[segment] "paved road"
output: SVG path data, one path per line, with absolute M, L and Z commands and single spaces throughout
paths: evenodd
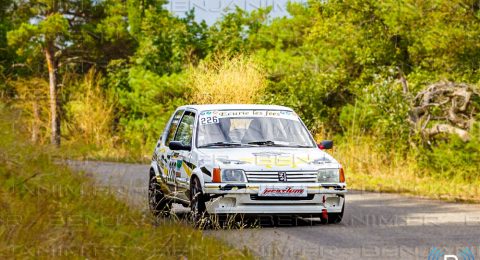
M 476 259 L 480 259 L 480 205 L 452 203 L 416 198 L 393 194 L 351 191 L 347 196 L 347 201 L 344 221 L 340 224 L 332 225 L 323 225 L 312 219 L 299 219 L 285 218 L 272 227 L 270 219 L 264 219 L 260 228 L 245 228 L 238 230 L 206 230 L 205 234 L 220 238 L 239 248 L 247 247 L 262 259 L 289 259 L 293 258 L 308 259 L 426 259 L 433 247 L 438 248 L 437 255 L 457 255 L 459 259 L 464 259 L 460 252 L 468 248 Z M 72 168 L 88 172 L 100 186 L 115 192 L 129 203 L 147 212 L 146 195 L 148 165 L 144 165 L 102 162 L 69 162 Z M 184 215 L 188 210 L 177 204 L 174 209 L 178 215 Z

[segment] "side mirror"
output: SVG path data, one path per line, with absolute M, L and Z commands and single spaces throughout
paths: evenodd
M 182 150 L 189 151 L 191 150 L 191 146 L 189 145 L 185 145 L 180 141 L 171 141 L 169 144 L 169 149 L 172 150 Z
M 322 142 L 318 144 L 318 147 L 322 150 L 328 149 L 332 149 L 333 147 L 333 141 L 331 140 L 326 140 L 322 141 Z

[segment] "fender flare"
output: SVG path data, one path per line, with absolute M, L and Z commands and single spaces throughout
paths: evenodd
M 191 186 L 192 180 L 195 176 L 196 177 L 199 179 L 201 186 L 203 194 L 205 190 L 204 177 L 203 178 L 204 173 L 200 170 L 200 167 L 196 167 L 192 172 L 192 175 L 190 177 L 190 181 L 189 183 Z
M 159 171 L 158 166 L 156 161 L 152 161 L 150 165 L 150 169 L 153 169 L 154 172 L 157 177 L 161 175 Z

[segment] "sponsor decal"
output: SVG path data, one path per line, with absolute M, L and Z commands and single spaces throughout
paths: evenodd
M 299 120 L 297 115 L 291 111 L 269 110 L 221 110 L 217 111 L 205 111 L 200 114 L 199 120 L 201 125 L 214 124 L 219 124 L 219 118 L 232 118 L 255 117 L 269 117 L 282 118 L 292 120 Z
M 261 196 L 276 196 L 297 197 L 303 197 L 307 196 L 307 192 L 305 188 L 303 187 L 288 186 L 286 187 L 262 187 L 261 185 L 258 195 Z
M 184 160 L 180 159 L 176 161 L 176 169 L 177 171 L 181 169 L 183 162 L 183 161 Z

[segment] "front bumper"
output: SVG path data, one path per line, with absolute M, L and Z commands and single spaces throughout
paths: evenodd
M 307 189 L 307 197 L 270 197 L 266 198 L 257 196 L 261 185 L 248 183 L 244 184 L 220 184 L 206 183 L 204 193 L 209 195 L 213 198 L 206 204 L 208 213 L 215 214 L 280 214 L 297 215 L 320 214 L 326 209 L 328 213 L 340 213 L 344 202 L 347 191 L 344 185 L 323 185 L 315 183 L 288 183 L 289 186 L 301 185 Z M 261 183 L 270 187 L 281 186 L 285 186 L 285 183 Z

